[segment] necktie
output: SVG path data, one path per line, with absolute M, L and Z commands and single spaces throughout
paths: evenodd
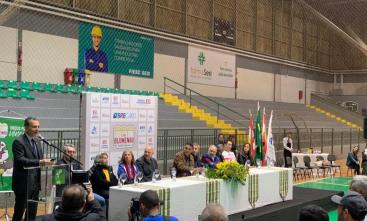
M 34 139 L 31 140 L 32 147 L 32 151 L 34 155 L 38 158 L 38 154 L 37 147 L 36 143 Z

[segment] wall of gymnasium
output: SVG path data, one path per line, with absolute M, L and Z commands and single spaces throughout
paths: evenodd
M 76 68 L 78 53 L 78 22 L 66 19 L 62 19 L 49 16 L 40 16 L 31 12 L 25 11 L 18 15 L 17 20 L 9 20 L 5 25 L 0 27 L 1 36 L 5 36 L 6 40 L 1 42 L 0 46 L 5 49 L 0 52 L 0 63 L 1 79 L 17 80 L 17 45 L 19 40 L 22 45 L 22 61 L 21 80 L 56 83 L 63 83 L 63 72 L 66 67 Z M 236 56 L 238 89 L 187 83 L 188 87 L 205 95 L 210 96 L 258 100 L 298 103 L 305 103 L 308 99 L 311 91 L 329 91 L 330 87 L 329 79 L 325 79 L 317 74 L 310 73 L 296 69 L 292 70 L 283 68 L 277 64 Z M 154 78 L 148 79 L 123 76 L 117 78 L 112 74 L 93 73 L 91 80 L 92 86 L 109 87 L 115 87 L 115 81 L 120 81 L 121 88 L 142 90 L 163 91 L 163 76 L 168 77 L 182 84 L 185 84 L 187 45 L 177 43 L 166 40 L 155 39 Z M 299 100 L 298 94 L 301 89 L 305 95 Z M 46 24 L 53 23 L 52 27 Z M 62 31 L 67 28 L 68 32 Z

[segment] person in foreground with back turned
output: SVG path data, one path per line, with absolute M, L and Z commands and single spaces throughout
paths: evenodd
M 322 208 L 316 205 L 308 205 L 304 207 L 303 207 L 300 212 L 298 221 L 329 221 L 329 217 L 327 212 Z
M 39 192 L 41 189 L 41 173 L 40 169 L 27 170 L 23 168 L 52 165 L 54 163 L 49 159 L 43 159 L 43 154 L 39 137 L 39 131 L 40 123 L 38 119 L 34 117 L 27 117 L 24 122 L 25 133 L 15 139 L 12 145 L 12 149 L 14 157 L 14 164 L 12 180 L 12 186 L 15 196 L 15 204 L 14 208 L 13 221 L 20 221 L 27 207 L 27 199 L 38 201 L 39 199 Z M 28 204 L 28 208 L 25 216 L 25 220 L 35 220 L 37 211 L 37 203 L 33 202 Z M 27 193 L 27 186 L 28 188 L 28 196 Z
M 86 191 L 81 185 L 73 184 L 75 185 L 66 186 L 63 191 L 61 205 L 53 214 L 46 215 L 42 221 L 105 221 L 106 218 L 100 205 L 94 198 L 92 188 L 86 186 Z

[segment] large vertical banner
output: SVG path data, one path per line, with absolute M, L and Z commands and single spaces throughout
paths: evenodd
M 13 161 L 12 144 L 15 138 L 24 133 L 24 126 L 23 128 L 24 119 L 16 118 L 0 117 L 0 192 L 7 191 L 12 191 L 12 181 Z
M 188 48 L 188 60 L 187 64 L 188 76 L 188 82 L 193 83 L 225 87 L 234 88 L 235 86 L 235 55 L 221 52 L 200 47 L 190 46 Z
M 154 38 L 136 33 L 121 30 L 82 22 L 79 29 L 79 48 L 78 65 L 79 69 L 85 69 L 97 72 L 105 72 L 140 77 L 153 78 L 154 52 Z
M 109 161 L 115 170 L 117 170 L 117 166 L 124 150 L 128 149 L 132 150 L 135 158 L 136 159 L 142 155 L 146 146 L 148 145 L 156 149 L 157 145 L 157 120 L 158 100 L 156 96 L 147 96 L 118 94 L 96 93 L 83 93 L 82 141 L 81 150 L 83 163 L 86 169 L 91 167 L 97 154 L 104 152 L 109 153 Z

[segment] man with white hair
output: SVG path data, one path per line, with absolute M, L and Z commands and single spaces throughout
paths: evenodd
M 202 212 L 199 218 L 199 221 L 227 221 L 229 220 L 227 215 L 224 210 L 222 206 L 218 204 L 209 204 Z
M 154 152 L 154 148 L 150 146 L 147 146 L 144 151 L 144 155 L 137 159 L 136 162 L 137 167 L 138 165 L 139 171 L 142 171 L 144 176 L 143 177 L 142 182 L 147 182 L 152 181 L 153 174 L 156 169 L 158 169 L 158 164 L 156 159 L 154 158 L 153 157 Z

